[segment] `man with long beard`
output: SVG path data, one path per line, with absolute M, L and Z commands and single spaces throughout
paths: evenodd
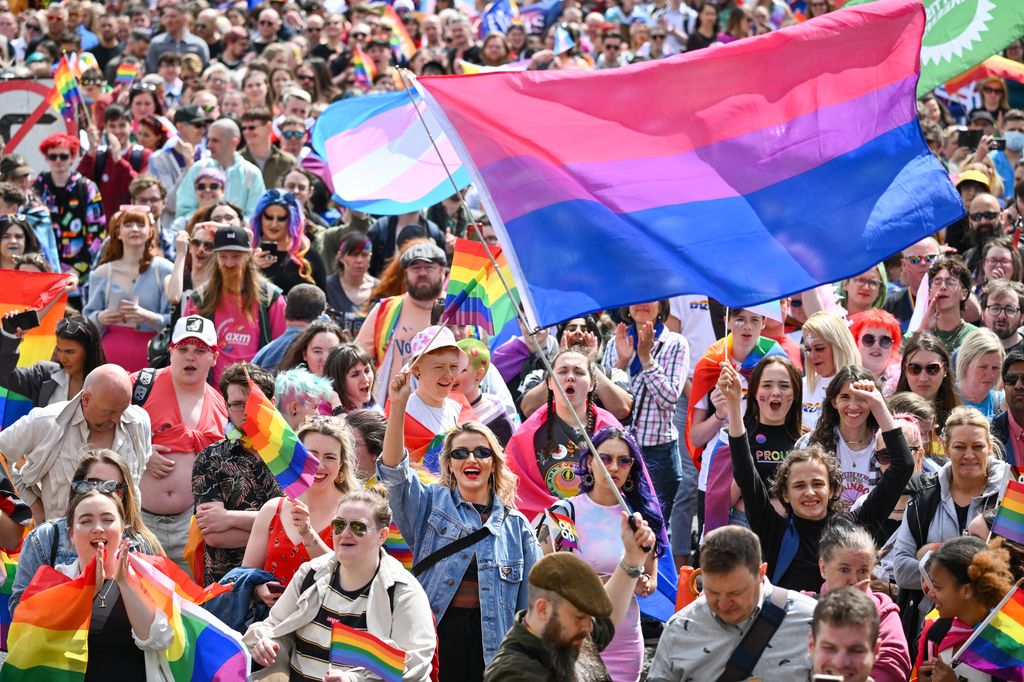
M 431 313 L 435 302 L 442 294 L 447 264 L 446 253 L 433 243 L 425 242 L 411 245 L 400 257 L 400 264 L 404 271 L 406 294 L 382 299 L 369 313 L 355 341 L 375 359 L 377 365 L 375 399 L 382 405 L 386 402 L 387 389 L 392 375 L 403 367 L 413 354 L 412 341 L 416 334 L 431 325 Z

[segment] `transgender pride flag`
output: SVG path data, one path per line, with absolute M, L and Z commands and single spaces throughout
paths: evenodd
M 330 105 L 318 118 L 313 130 L 313 148 L 327 161 L 339 202 L 352 209 L 376 215 L 398 215 L 431 206 L 453 195 L 456 191 L 424 127 L 425 122 L 460 190 L 469 185 L 470 179 L 458 156 L 419 92 L 412 89 L 413 100 L 406 91 L 367 95 L 341 100 Z M 423 116 L 422 123 L 416 107 Z
M 706 294 L 731 307 L 747 307 L 856 274 L 962 216 L 964 208 L 941 164 L 929 153 L 918 125 L 915 97 L 925 16 L 920 0 L 881 0 L 775 32 L 659 61 L 603 71 L 536 71 L 419 79 L 450 138 L 472 171 L 532 322 L 546 327 L 579 314 L 684 294 Z

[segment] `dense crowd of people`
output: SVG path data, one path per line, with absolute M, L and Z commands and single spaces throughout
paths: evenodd
M 17 153 L 0 158 L 0 272 L 64 272 L 67 304 L 51 359 L 26 366 L 18 360 L 27 329 L 5 323 L 0 340 L 0 387 L 25 397 L 34 409 L 0 431 L 0 543 L 18 562 L 9 605 L 14 617 L 40 567 L 51 566 L 72 579 L 94 564 L 98 574 L 86 678 L 158 679 L 170 640 L 167 619 L 124 575 L 126 553 L 164 554 L 200 583 L 233 585 L 205 607 L 242 636 L 257 680 L 376 680 L 365 669 L 331 665 L 331 626 L 340 622 L 403 650 L 405 680 L 803 680 L 820 673 L 851 681 L 990 679 L 952 656 L 1024 572 L 1024 547 L 988 533 L 1007 480 L 1024 481 L 1024 272 L 1018 242 L 1024 219 L 1024 84 L 992 77 L 975 84 L 974 107 L 941 91 L 919 99 L 920 129 L 961 195 L 966 215 L 859 274 L 752 309 L 729 309 L 699 293 L 584 315 L 492 345 L 481 329 L 439 323 L 456 237 L 498 243 L 475 188 L 402 216 L 370 216 L 339 204 L 327 162 L 311 147 L 311 131 L 332 101 L 404 88 L 403 68 L 420 75 L 474 72 L 482 68 L 607 69 L 742 40 L 838 10 L 833 0 L 678 0 L 544 3 L 495 29 L 492 7 L 442 0 L 422 5 L 270 0 L 260 4 L 67 0 L 40 8 L 5 2 L 0 9 L 0 52 L 7 77 L 49 77 L 64 53 L 77 53 L 83 101 L 77 133 L 48 135 L 38 147 L 46 166 L 35 168 Z M 308 490 L 290 497 L 242 433 L 252 390 L 269 398 L 319 465 Z M 697 581 L 681 581 L 677 612 L 664 624 L 642 613 L 670 564 L 701 569 Z M 1024 62 L 1020 39 L 1003 54 Z

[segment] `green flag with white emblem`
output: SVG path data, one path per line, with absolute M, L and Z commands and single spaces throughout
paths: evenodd
M 1015 39 L 1024 36 L 1024 0 L 923 0 L 927 18 L 921 53 L 921 75 L 917 92 L 920 96 L 980 63 L 987 58 L 999 52 Z M 865 4 L 874 0 L 850 0 L 843 7 Z

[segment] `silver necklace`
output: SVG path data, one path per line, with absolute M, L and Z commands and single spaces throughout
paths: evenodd
M 110 591 L 115 582 L 113 579 L 110 583 L 105 590 L 99 594 L 100 602 L 100 608 L 105 608 L 106 606 L 105 597 Z

